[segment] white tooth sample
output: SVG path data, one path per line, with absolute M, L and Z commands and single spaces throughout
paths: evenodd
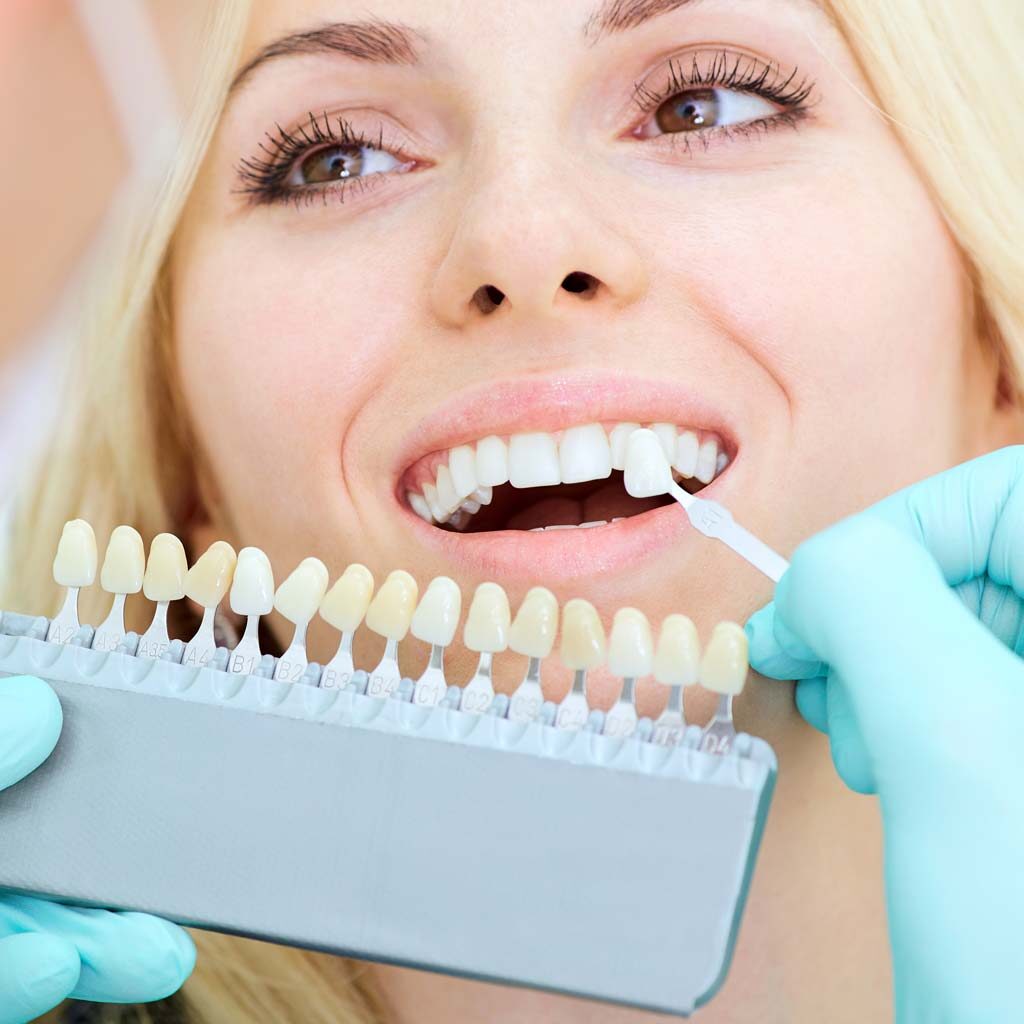
M 122 525 L 115 528 L 110 537 L 100 573 L 100 581 L 103 589 L 114 596 L 111 608 L 103 623 L 96 629 L 92 645 L 94 650 L 107 651 L 114 650 L 126 634 L 124 623 L 124 607 L 126 594 L 136 593 L 141 589 L 145 567 L 145 548 L 140 534 L 130 526 Z
M 683 431 L 678 434 L 675 453 L 672 462 L 673 467 L 684 477 L 691 478 L 696 474 L 699 448 L 699 440 L 695 431 Z
M 635 498 L 644 498 L 667 493 L 673 484 L 670 467 L 665 458 L 661 444 L 653 431 L 641 429 L 632 433 L 628 441 L 624 481 L 627 492 Z
M 705 688 L 722 695 L 735 696 L 742 691 L 748 672 L 748 643 L 746 635 L 742 627 L 732 622 L 720 622 L 715 627 L 700 664 L 699 676 L 701 685 Z
M 277 589 L 274 598 L 274 606 L 279 613 L 296 627 L 291 644 L 277 661 L 273 677 L 275 680 L 294 683 L 301 679 L 308 663 L 305 646 L 306 633 L 309 622 L 317 612 L 325 593 L 329 578 L 328 570 L 320 558 L 306 557 Z
M 490 488 L 507 483 L 509 479 L 508 447 L 502 438 L 491 435 L 477 442 L 475 457 L 475 471 L 478 487 L 482 488 L 486 487 Z
M 718 453 L 717 441 L 713 438 L 709 438 L 701 443 L 698 453 L 697 464 L 694 476 L 703 483 L 710 483 L 715 476 Z
M 625 607 L 618 610 L 614 616 L 608 649 L 608 669 L 623 680 L 621 692 L 615 704 L 607 713 L 603 729 L 605 735 L 620 737 L 629 736 L 635 731 L 638 719 L 635 704 L 635 679 L 648 675 L 651 671 L 654 651 L 654 644 L 650 625 L 645 615 L 637 609 Z
M 540 676 L 542 659 L 549 656 L 553 647 L 558 627 L 558 603 L 554 593 L 542 587 L 533 587 L 526 594 L 509 631 L 509 647 L 515 652 L 529 657 L 527 672 L 522 682 L 513 693 L 509 703 L 508 717 L 510 721 L 527 722 L 538 719 L 544 700 Z
M 449 454 L 448 466 L 455 492 L 460 500 L 466 498 L 477 488 L 478 484 L 475 465 L 476 459 L 473 448 L 467 444 L 452 449 Z
M 157 658 L 166 650 L 170 642 L 166 624 L 169 602 L 185 597 L 185 577 L 188 569 L 186 553 L 180 540 L 174 534 L 162 533 L 154 537 L 151 543 L 143 580 L 143 592 L 148 599 L 156 603 L 155 613 L 151 624 L 139 640 L 136 652 L 137 657 Z
M 554 725 L 562 729 L 579 730 L 585 725 L 590 710 L 586 695 L 586 672 L 603 663 L 606 653 L 606 641 L 604 629 L 594 605 L 582 599 L 575 598 L 568 601 L 563 609 L 560 657 L 564 665 L 574 671 L 574 680 L 571 690 L 559 705 Z
M 219 540 L 212 543 L 186 573 L 184 585 L 185 596 L 204 608 L 203 618 L 195 634 L 186 646 L 181 663 L 188 666 L 204 666 L 217 650 L 214 629 L 214 621 L 216 610 L 231 584 L 237 559 L 236 553 L 231 545 L 224 541 Z
M 492 582 L 484 582 L 477 587 L 472 600 L 463 632 L 463 643 L 469 649 L 480 653 L 476 673 L 463 690 L 460 699 L 460 709 L 471 713 L 480 714 L 487 710 L 493 700 L 494 694 L 491 678 L 493 655 L 507 648 L 510 629 L 511 615 L 507 596 L 503 588 Z
M 53 577 L 56 583 L 68 589 L 62 607 L 47 627 L 46 640 L 66 645 L 80 628 L 77 608 L 78 592 L 81 587 L 91 586 L 95 579 L 98 558 L 95 535 L 90 524 L 84 520 L 78 519 L 68 522 L 64 525 L 53 564 Z
M 440 503 L 437 490 L 435 486 L 429 482 L 423 484 L 423 495 L 434 520 L 439 523 L 444 521 L 447 515 L 447 510 L 443 509 Z
M 425 498 L 419 493 L 411 491 L 407 493 L 407 500 L 411 508 L 420 518 L 429 523 L 433 523 L 433 515 L 429 506 Z
M 431 644 L 431 653 L 429 663 L 415 683 L 413 694 L 413 703 L 423 706 L 432 706 L 439 703 L 447 691 L 447 682 L 444 672 L 444 651 L 454 638 L 461 612 L 461 592 L 455 581 L 441 575 L 430 582 L 413 615 L 410 631 L 416 638 Z
M 699 677 L 700 655 L 700 644 L 697 629 L 691 619 L 681 614 L 671 614 L 663 620 L 659 634 L 653 665 L 653 674 L 659 682 L 669 687 L 669 702 L 655 723 L 651 740 L 657 744 L 673 746 L 680 745 L 686 725 L 683 710 L 683 688 L 696 683 Z
M 369 569 L 356 562 L 348 567 L 323 598 L 319 611 L 321 617 L 342 634 L 337 652 L 321 673 L 320 686 L 325 689 L 342 688 L 348 683 L 354 670 L 352 650 L 354 632 L 363 621 L 374 591 L 374 578 Z
M 650 429 L 656 436 L 661 444 L 666 459 L 670 464 L 676 454 L 677 432 L 675 425 L 668 423 L 656 423 L 651 425 Z
M 628 438 L 635 431 L 641 429 L 640 423 L 624 422 L 616 425 L 612 430 L 609 436 L 612 468 L 616 470 L 624 471 Z
M 403 570 L 394 570 L 388 576 L 366 609 L 365 623 L 370 629 L 387 639 L 385 651 L 380 661 L 370 674 L 367 690 L 368 695 L 382 698 L 390 697 L 401 681 L 401 674 L 398 663 L 397 643 L 405 637 L 409 629 L 418 598 L 418 586 L 414 578 Z
M 557 445 L 552 435 L 545 433 L 527 433 L 514 435 L 510 438 L 508 458 L 509 481 L 513 487 L 523 488 L 554 485 L 562 482 Z
M 437 495 L 438 506 L 445 510 L 445 519 L 457 508 L 461 500 L 461 496 L 456 493 L 448 467 L 444 465 L 438 465 L 436 481 Z
M 562 483 L 573 483 L 607 478 L 611 474 L 612 468 L 610 447 L 604 428 L 598 423 L 572 427 L 563 432 L 559 445 L 560 474 Z
M 273 573 L 268 557 L 261 549 L 250 546 L 242 548 L 238 555 L 229 596 L 229 603 L 233 612 L 248 617 L 243 635 L 231 653 L 228 665 L 228 672 L 240 674 L 252 674 L 262 657 L 259 645 L 258 628 L 260 617 L 272 611 L 275 589 Z

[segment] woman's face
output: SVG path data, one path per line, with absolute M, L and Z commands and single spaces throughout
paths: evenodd
M 996 371 L 972 332 L 972 308 L 958 253 L 930 196 L 887 123 L 838 30 L 812 0 L 693 0 L 520 2 L 271 0 L 256 5 L 235 84 L 174 249 L 174 314 L 180 382 L 223 514 L 211 533 L 266 549 L 280 577 L 314 553 L 336 574 L 355 560 L 377 573 L 407 568 L 422 584 L 440 573 L 458 580 L 467 598 L 483 579 L 504 585 L 514 606 L 534 583 L 595 602 L 607 619 L 621 605 L 638 605 L 656 622 L 669 611 L 688 612 L 706 634 L 716 619 L 743 619 L 770 596 L 769 584 L 728 549 L 694 532 L 677 506 L 655 509 L 627 498 L 619 474 L 570 486 L 500 487 L 464 531 L 425 522 L 410 506 L 409 491 L 426 498 L 451 450 L 494 436 L 548 435 L 510 445 L 511 474 L 543 473 L 568 427 L 671 423 L 683 470 L 719 469 L 709 438 L 729 461 L 707 491 L 764 540 L 787 555 L 808 534 L 908 482 L 1005 441 L 1008 428 L 996 404 Z M 562 452 L 562 475 L 601 476 L 603 452 L 583 431 L 582 464 Z M 757 731 L 756 713 L 782 690 L 763 686 L 746 698 L 746 723 Z M 538 526 L 619 518 L 606 526 L 531 533 Z M 611 701 L 615 685 L 597 680 L 595 703 Z M 337 642 L 322 626 L 320 657 Z M 641 699 L 653 709 L 661 696 L 649 689 Z

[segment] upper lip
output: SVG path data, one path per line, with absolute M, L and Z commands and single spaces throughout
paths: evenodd
M 691 387 L 625 374 L 594 371 L 567 376 L 532 377 L 494 381 L 446 398 L 445 403 L 423 418 L 404 438 L 397 457 L 397 476 L 428 454 L 476 441 L 486 436 L 561 430 L 577 424 L 604 421 L 617 421 L 646 423 L 665 422 L 716 432 L 732 459 L 736 451 L 736 432 L 725 411 Z

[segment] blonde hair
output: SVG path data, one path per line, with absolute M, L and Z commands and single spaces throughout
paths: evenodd
M 108 265 L 113 273 L 85 333 L 64 421 L 42 461 L 40 475 L 24 493 L 12 525 L 10 570 L 2 607 L 53 615 L 60 597 L 50 578 L 50 562 L 63 522 L 78 515 L 91 521 L 102 540 L 119 522 L 133 523 L 147 539 L 164 530 L 182 534 L 196 490 L 196 453 L 174 389 L 167 259 L 181 214 L 218 121 L 239 54 L 248 16 L 248 0 L 220 0 L 213 9 L 204 64 L 179 158 L 144 215 L 128 217 L 128 231 Z M 1021 35 L 1007 29 L 1008 12 L 998 0 L 901 0 L 883 5 L 879 0 L 831 0 L 832 14 L 860 62 L 878 104 L 911 155 L 961 249 L 974 290 L 979 335 L 996 343 L 1014 394 L 1024 365 L 1024 246 L 1024 207 L 1018 187 L 1024 179 L 1024 123 L 1000 96 L 1024 96 L 1024 67 L 1014 51 Z M 382 1019 L 379 1002 L 356 968 L 340 960 L 208 934 L 196 934 L 202 955 L 185 992 L 200 1018 L 215 1021 L 342 1021 L 360 1024 Z M 86 608 L 87 621 L 98 621 L 105 608 Z

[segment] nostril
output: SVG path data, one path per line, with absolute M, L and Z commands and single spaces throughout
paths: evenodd
M 566 276 L 562 283 L 562 288 L 569 292 L 577 294 L 584 293 L 592 293 L 596 290 L 597 284 L 597 280 L 592 275 L 582 272 L 573 272 Z
M 503 302 L 505 297 L 503 292 L 495 286 L 489 285 L 478 288 L 473 297 L 473 301 L 481 311 L 486 313 L 492 311 Z

